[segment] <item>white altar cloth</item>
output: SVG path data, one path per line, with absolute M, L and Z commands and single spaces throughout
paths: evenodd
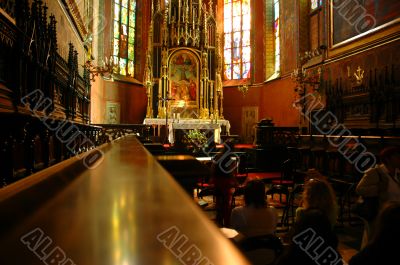
M 220 136 L 221 132 L 221 126 L 225 126 L 227 134 L 229 135 L 230 125 L 229 121 L 227 120 L 193 119 L 168 119 L 168 126 L 169 130 L 168 137 L 169 142 L 173 144 L 174 142 L 174 130 L 179 129 L 187 130 L 194 129 L 205 129 L 214 130 L 214 140 L 217 144 L 221 142 Z M 143 123 L 147 125 L 155 125 L 160 126 L 166 124 L 166 119 L 154 118 L 146 118 Z

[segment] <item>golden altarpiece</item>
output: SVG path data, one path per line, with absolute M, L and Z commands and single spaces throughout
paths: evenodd
M 145 124 L 160 125 L 168 124 L 170 131 L 170 143 L 173 137 L 172 133 L 173 129 L 215 129 L 219 131 L 223 125 L 229 133 L 229 122 L 223 118 L 223 93 L 221 77 L 222 58 L 220 52 L 220 39 L 217 33 L 216 8 L 212 0 L 206 2 L 201 0 L 153 0 L 151 10 L 151 22 L 146 59 L 144 83 L 148 100 Z

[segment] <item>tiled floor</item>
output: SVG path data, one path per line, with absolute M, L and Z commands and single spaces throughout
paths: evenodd
M 350 224 L 348 222 L 344 222 L 344 224 L 339 223 L 335 228 L 335 230 L 339 240 L 339 245 L 338 249 L 344 260 L 344 261 L 348 262 L 351 257 L 356 254 L 360 247 L 363 229 L 363 225 L 356 220 Z M 208 203 L 202 207 L 205 213 L 210 219 L 215 220 L 215 205 L 212 196 L 207 196 L 202 199 L 203 202 Z M 278 232 L 278 237 L 285 238 L 287 233 L 287 229 L 283 228 L 277 230 L 283 232 Z M 243 205 L 243 198 L 240 197 L 236 199 L 236 205 Z M 282 211 L 278 211 L 279 215 L 281 215 Z

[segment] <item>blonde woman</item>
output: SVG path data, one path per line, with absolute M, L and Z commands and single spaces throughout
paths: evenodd
M 312 209 L 317 209 L 324 213 L 329 220 L 332 227 L 336 224 L 338 213 L 338 206 L 336 200 L 336 196 L 334 191 L 330 183 L 323 179 L 319 178 L 318 179 L 314 178 L 307 181 L 304 187 L 302 202 L 302 206 L 296 209 L 296 221 L 300 220 L 303 216 L 305 210 Z

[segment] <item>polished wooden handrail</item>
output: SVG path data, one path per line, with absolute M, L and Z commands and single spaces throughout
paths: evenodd
M 15 220 L 15 225 L 8 225 L 0 236 L 0 264 L 40 264 L 58 253 L 64 256 L 65 262 L 69 259 L 74 262 L 69 264 L 192 264 L 183 260 L 190 258 L 188 252 L 195 253 L 195 257 L 204 264 L 249 264 L 229 240 L 225 238 L 219 230 L 184 191 L 173 178 L 140 143 L 134 136 L 127 136 L 109 144 L 108 150 L 104 152 L 104 160 L 95 168 L 76 172 L 74 166 L 53 169 L 50 173 L 54 178 L 72 177 L 71 181 L 65 183 L 65 187 L 34 206 L 34 210 L 21 220 Z M 16 192 L 10 192 L 18 182 L 0 191 L 0 198 L 7 198 L 0 202 L 0 212 L 8 201 L 18 196 L 25 199 L 19 201 L 9 213 L 21 211 L 20 207 L 30 207 L 30 198 L 36 194 L 28 191 L 34 189 L 37 183 L 32 183 L 32 187 L 26 187 Z M 52 243 L 46 248 L 38 241 L 50 239 Z M 48 190 L 38 190 L 34 192 L 48 193 Z M 42 236 L 34 237 L 35 233 Z M 8 192 L 7 196 L 1 194 Z

